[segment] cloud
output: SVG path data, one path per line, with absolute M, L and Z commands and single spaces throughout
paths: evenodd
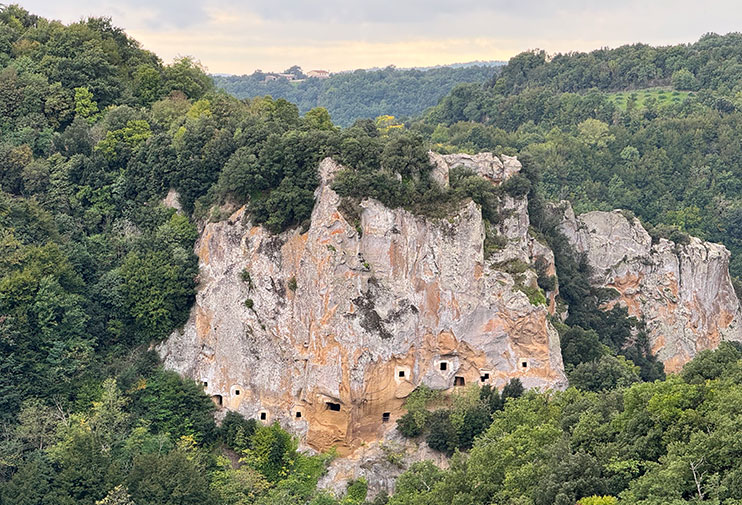
M 249 73 L 256 69 L 281 70 L 295 64 L 337 70 L 389 65 L 412 66 L 507 58 L 523 50 L 541 48 L 550 52 L 592 49 L 642 41 L 653 44 L 692 42 L 707 32 L 725 33 L 742 27 L 742 8 L 733 0 L 716 0 L 702 5 L 694 0 L 615 0 L 608 2 L 593 0 L 199 0 L 85 0 L 71 1 L 25 0 L 23 5 L 34 13 L 70 22 L 88 15 L 111 15 L 115 24 L 124 28 L 144 45 L 167 61 L 178 55 L 194 55 L 213 72 Z
M 267 0 L 254 0 L 250 2 L 242 2 L 244 6 L 268 20 L 296 20 L 330 22 L 376 23 L 389 24 L 422 23 L 459 16 L 507 14 L 526 17 L 523 19 L 549 17 L 561 12 L 608 11 L 613 9 L 614 2 L 598 2 L 587 0 L 494 0 L 490 1 L 474 0 L 384 0 L 369 1 L 359 0 L 294 0 L 278 2 Z
M 204 1 L 193 0 L 79 0 L 72 2 L 50 2 L 46 0 L 24 0 L 23 7 L 34 13 L 68 22 L 72 22 L 87 17 L 112 17 L 115 25 L 127 27 L 146 27 L 154 29 L 171 28 L 187 29 L 209 20 Z

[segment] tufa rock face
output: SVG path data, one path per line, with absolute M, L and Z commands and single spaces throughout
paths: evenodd
M 677 244 L 661 238 L 656 245 L 637 219 L 625 216 L 621 211 L 605 212 L 590 212 L 576 217 L 568 202 L 562 202 L 560 206 L 563 217 L 561 229 L 578 253 L 585 253 L 593 271 L 595 285 L 616 289 L 620 295 L 617 302 L 627 307 L 630 314 L 645 319 L 652 350 L 665 365 L 667 372 L 677 371 L 701 350 L 716 348 L 721 340 L 742 341 L 742 327 L 740 323 L 740 305 L 733 288 L 728 270 L 730 252 L 723 246 L 691 238 L 687 245 Z
M 446 220 L 430 220 L 399 209 L 392 210 L 373 200 L 365 200 L 354 210 L 330 188 L 330 180 L 340 166 L 328 158 L 320 164 L 321 182 L 308 231 L 292 230 L 276 236 L 252 224 L 242 208 L 225 221 L 206 225 L 195 247 L 200 260 L 200 284 L 189 322 L 157 348 L 167 366 L 201 382 L 217 404 L 267 422 L 275 420 L 301 437 L 305 444 L 319 451 L 335 445 L 346 456 L 366 442 L 380 441 L 403 412 L 404 398 L 421 383 L 445 391 L 462 385 L 487 383 L 501 387 L 511 378 L 518 376 L 526 387 L 561 388 L 566 385 L 557 333 L 548 321 L 546 305 L 533 306 L 515 282 L 535 284 L 535 274 L 530 270 L 516 277 L 496 266 L 514 258 L 531 264 L 538 256 L 553 269 L 551 250 L 529 238 L 526 201 L 503 197 L 508 216 L 496 231 L 508 239 L 507 245 L 487 260 L 482 251 L 485 233 L 480 209 L 471 200 Z M 499 160 L 491 155 L 467 156 L 440 156 L 439 174 L 447 176 L 447 169 L 462 163 L 498 182 L 520 169 L 516 159 Z
M 433 170 L 433 178 L 443 187 L 447 187 L 449 183 L 449 171 L 454 168 L 465 168 L 497 184 L 502 183 L 512 175 L 520 171 L 522 167 L 517 158 L 503 155 L 501 159 L 489 152 L 479 153 L 474 155 L 466 154 L 457 154 L 441 155 L 430 151 L 429 155 Z

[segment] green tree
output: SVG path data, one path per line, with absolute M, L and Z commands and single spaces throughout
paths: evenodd
M 617 356 L 603 355 L 599 359 L 578 364 L 569 374 L 570 385 L 588 391 L 603 391 L 618 387 L 625 387 L 640 380 L 637 367 L 632 363 L 622 356 Z
M 127 484 L 132 500 L 136 503 L 147 503 L 155 505 L 201 505 L 216 504 L 216 498 L 209 488 L 209 483 L 203 471 L 182 450 L 174 450 L 166 454 L 143 454 L 136 457 L 127 478 Z
M 674 88 L 680 90 L 685 90 L 694 91 L 698 90 L 699 84 L 695 76 L 689 70 L 685 69 L 680 69 L 672 73 L 671 81 Z
M 250 447 L 245 452 L 245 461 L 253 468 L 258 471 L 270 482 L 274 483 L 287 477 L 292 470 L 297 460 L 297 453 L 298 441 L 289 434 L 281 429 L 277 422 L 267 426 L 261 426 L 256 429 L 251 439 Z
M 98 113 L 98 104 L 93 100 L 94 96 L 86 87 L 79 87 L 74 89 L 75 94 L 74 97 L 74 106 L 76 115 L 91 122 L 95 121 Z

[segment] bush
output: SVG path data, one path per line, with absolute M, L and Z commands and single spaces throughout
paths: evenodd
M 525 390 L 519 378 L 512 378 L 509 382 L 503 389 L 501 395 L 503 403 L 507 398 L 519 398 L 524 394 Z
M 524 293 L 525 293 L 528 298 L 530 303 L 535 306 L 543 305 L 547 305 L 547 301 L 543 292 L 540 288 L 536 287 L 528 286 L 522 286 L 522 285 L 517 288 Z
M 423 426 L 419 425 L 413 413 L 412 412 L 408 412 L 397 420 L 397 429 L 405 438 L 413 438 L 422 434 Z
M 684 366 L 681 373 L 682 378 L 687 382 L 691 384 L 702 384 L 709 380 L 714 380 L 720 377 L 736 363 L 742 358 L 742 344 L 735 342 L 722 342 L 716 350 L 706 350 L 702 351 L 691 361 Z
M 258 425 L 256 419 L 246 419 L 239 413 L 229 410 L 226 415 L 219 429 L 219 438 L 227 445 L 231 448 L 238 451 L 244 450 L 250 448 L 250 439 L 254 433 Z
M 458 444 L 458 438 L 456 430 L 450 419 L 450 411 L 442 409 L 431 413 L 428 422 L 429 433 L 425 441 L 431 449 L 441 452 L 449 456 L 452 455 Z
M 578 364 L 568 375 L 570 385 L 582 390 L 598 392 L 624 387 L 640 381 L 639 368 L 622 356 L 605 355 L 597 360 Z
M 243 269 L 241 273 L 241 280 L 247 284 L 248 288 L 248 289 L 252 289 L 253 285 L 250 273 L 247 269 Z
M 504 191 L 512 197 L 517 199 L 525 197 L 531 191 L 531 182 L 527 177 L 521 174 L 515 174 L 505 181 L 505 182 L 502 186 Z
M 557 279 L 556 275 L 548 275 L 548 265 L 543 258 L 539 257 L 535 262 L 535 267 L 537 274 L 537 283 L 539 287 L 545 291 L 555 291 L 557 284 Z
M 690 243 L 690 236 L 688 233 L 684 232 L 677 227 L 672 225 L 659 224 L 653 227 L 651 227 L 647 230 L 651 237 L 653 244 L 658 243 L 661 238 L 666 239 L 681 245 L 686 245 Z
M 564 324 L 557 327 L 560 331 L 560 340 L 564 365 L 576 366 L 580 363 L 594 361 L 600 358 L 605 352 L 604 347 L 600 342 L 598 334 L 592 330 L 585 330 L 578 326 L 568 327 Z

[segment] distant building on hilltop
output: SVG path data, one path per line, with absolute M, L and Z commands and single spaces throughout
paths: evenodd
M 306 73 L 308 78 L 311 78 L 326 79 L 330 77 L 330 75 L 329 71 L 323 70 L 312 70 Z

